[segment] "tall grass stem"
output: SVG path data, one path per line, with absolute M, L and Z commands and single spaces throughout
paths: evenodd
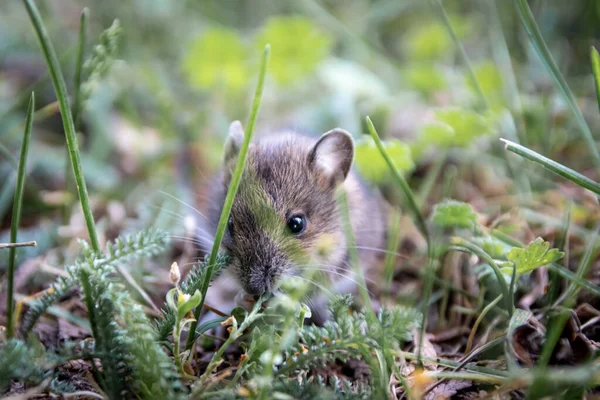
M 417 226 L 424 236 L 428 243 L 430 239 L 424 216 L 421 212 L 414 195 L 408 184 L 394 163 L 384 146 L 370 118 L 367 115 L 366 119 L 367 127 L 379 150 L 386 162 L 396 181 L 407 199 L 409 207 L 416 221 Z
M 542 62 L 552 77 L 560 91 L 563 95 L 571 111 L 575 117 L 577 124 L 590 151 L 595 165 L 600 169 L 600 154 L 590 129 L 584 117 L 577 104 L 577 102 L 566 81 L 560 71 L 547 45 L 544 40 L 530 8 L 526 0 L 513 0 L 529 38 L 542 61 Z
M 236 165 L 228 190 L 218 224 L 212 248 L 207 266 L 210 269 L 204 282 L 201 288 L 202 301 L 196 309 L 194 313 L 195 319 L 190 326 L 190 334 L 186 343 L 186 350 L 190 350 L 194 341 L 194 334 L 207 291 L 210 283 L 210 278 L 213 274 L 214 269 L 222 240 L 225 232 L 230 213 L 242 176 L 248 151 L 253 134 L 261 102 L 267 69 L 270 57 L 270 44 L 267 44 L 264 49 L 261 62 L 258 80 L 249 118 L 245 128 L 244 140 L 238 154 Z
M 568 180 L 580 186 L 593 192 L 598 195 L 600 195 L 600 184 L 589 178 L 565 166 L 523 146 L 505 139 L 500 139 L 505 145 L 505 149 L 514 153 L 524 158 L 542 165 L 543 167 Z
M 10 233 L 10 243 L 17 243 L 17 236 L 20 223 L 21 212 L 24 189 L 27 159 L 32 128 L 35 105 L 35 95 L 32 91 L 28 107 L 26 122 L 20 155 L 17 178 L 16 189 L 14 195 Z M 9 248 L 7 295 L 7 338 L 13 337 L 15 333 L 14 306 L 14 276 L 16 264 L 16 247 Z
M 77 187 L 79 197 L 83 212 L 84 217 L 92 248 L 96 251 L 100 251 L 100 243 L 96 232 L 94 218 L 93 216 L 83 173 L 73 118 L 69 104 L 68 94 L 64 77 L 53 46 L 38 10 L 33 0 L 23 0 L 30 18 L 37 34 L 48 68 L 58 101 L 65 133 L 67 145 Z

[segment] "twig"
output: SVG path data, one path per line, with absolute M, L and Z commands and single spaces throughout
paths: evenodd
M 0 243 L 0 250 L 3 249 L 15 248 L 26 247 L 33 247 L 37 246 L 37 242 L 35 241 L 27 241 L 29 242 L 11 243 Z

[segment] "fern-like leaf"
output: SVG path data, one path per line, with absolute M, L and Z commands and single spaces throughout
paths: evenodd
M 184 294 L 193 295 L 196 291 L 201 289 L 206 279 L 213 279 L 217 277 L 222 269 L 228 262 L 228 256 L 222 252 L 217 258 L 215 265 L 215 272 L 212 277 L 208 277 L 208 268 L 207 261 L 200 262 L 193 267 L 184 281 L 180 283 L 180 289 Z M 166 304 L 161 311 L 163 315 L 155 321 L 154 328 L 156 340 L 159 342 L 166 342 L 172 333 L 176 319 L 173 311 Z
M 122 390 L 126 388 L 141 399 L 176 399 L 181 397 L 180 382 L 173 362 L 154 340 L 154 332 L 141 307 L 133 300 L 124 286 L 115 279 L 104 274 L 98 269 L 93 271 L 88 268 L 87 272 L 96 306 L 96 314 L 98 322 L 97 353 L 103 365 L 105 388 L 119 398 Z M 129 379 L 130 374 L 133 379 Z
M 93 270 L 127 262 L 132 262 L 139 259 L 156 255 L 164 251 L 169 237 L 164 231 L 148 229 L 122 239 L 118 238 L 115 242 L 107 244 L 107 254 L 95 254 L 86 242 L 81 241 L 83 256 L 73 265 L 66 268 L 67 277 L 61 277 L 41 296 L 29 304 L 30 308 L 25 315 L 21 329 L 23 336 L 27 336 L 39 318 L 47 309 L 66 295 L 78 284 L 77 271 L 86 266 Z

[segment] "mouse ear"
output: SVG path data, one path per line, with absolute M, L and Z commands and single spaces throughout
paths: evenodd
M 346 179 L 351 167 L 354 155 L 354 142 L 351 135 L 343 129 L 337 128 L 322 135 L 311 150 L 308 157 L 309 168 L 316 174 L 319 181 L 327 187 L 332 187 L 341 183 Z
M 226 141 L 224 155 L 224 160 L 226 164 L 233 159 L 237 157 L 243 142 L 244 138 L 244 131 L 241 122 L 236 120 L 232 122 L 229 128 L 228 136 Z

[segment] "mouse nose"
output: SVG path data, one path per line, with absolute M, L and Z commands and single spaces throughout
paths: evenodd
M 253 298 L 254 300 L 258 300 L 260 297 L 268 292 L 268 289 L 266 284 L 246 284 L 244 288 L 247 294 Z

